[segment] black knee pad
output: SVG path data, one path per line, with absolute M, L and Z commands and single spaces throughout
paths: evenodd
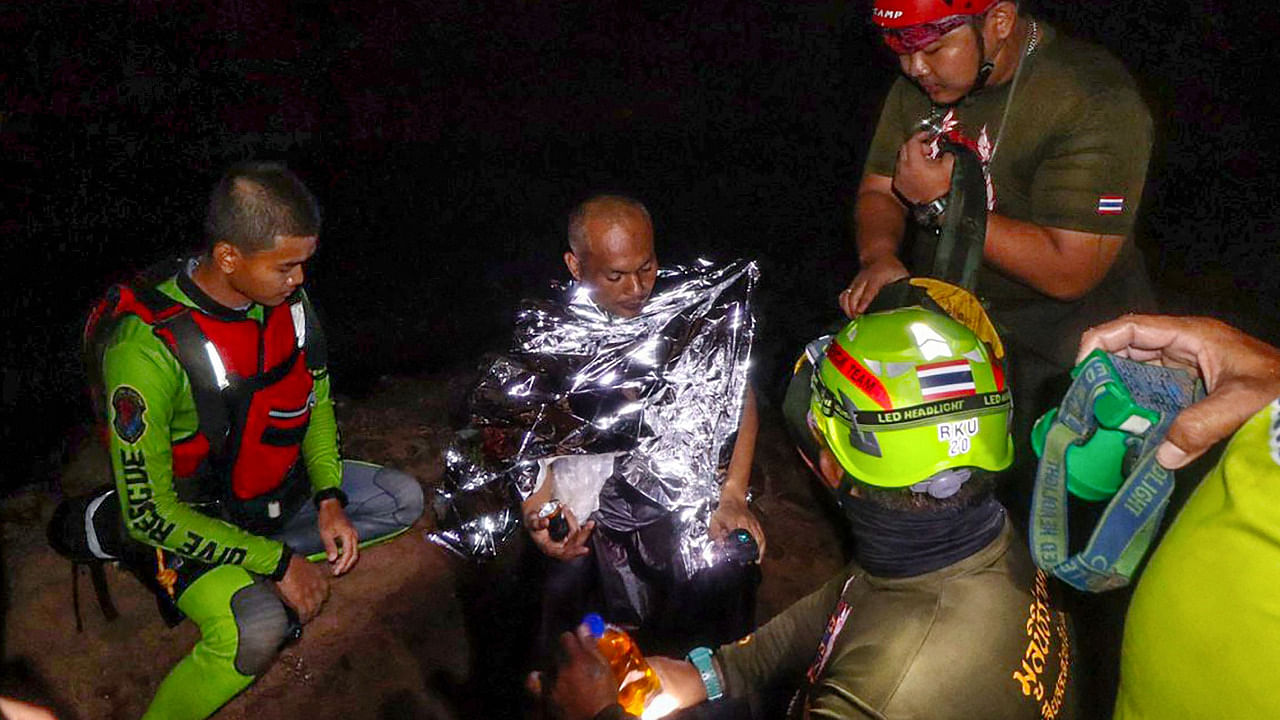
M 241 589 L 233 595 L 230 605 L 236 622 L 239 639 L 235 661 L 235 669 L 243 675 L 259 676 L 269 668 L 289 634 L 290 624 L 283 602 L 265 579 L 259 578 L 251 585 Z

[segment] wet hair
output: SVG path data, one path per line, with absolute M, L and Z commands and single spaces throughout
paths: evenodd
M 852 480 L 859 497 L 882 507 L 894 510 L 924 512 L 935 511 L 947 508 L 959 508 L 977 505 L 984 501 L 994 492 L 997 482 L 997 474 L 977 468 L 971 468 L 972 473 L 969 479 L 962 484 L 956 493 L 946 498 L 937 498 L 925 493 L 914 492 L 909 487 L 899 488 L 887 488 L 869 485 L 849 476 Z
M 217 242 L 227 242 L 247 254 L 272 249 L 278 236 L 317 236 L 321 227 L 321 214 L 317 200 L 298 177 L 281 164 L 266 162 L 243 162 L 229 168 L 211 192 L 204 222 L 206 249 L 211 249 Z
M 646 207 L 638 200 L 629 196 L 618 194 L 597 194 L 580 203 L 569 214 L 567 232 L 570 250 L 580 256 L 586 249 L 588 241 L 586 227 L 588 216 L 594 211 L 610 219 L 620 219 L 628 211 L 638 211 L 646 221 L 652 224 L 650 215 Z

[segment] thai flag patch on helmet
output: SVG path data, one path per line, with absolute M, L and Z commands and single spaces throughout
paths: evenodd
M 966 359 L 949 361 L 916 366 L 916 373 L 919 381 L 922 398 L 925 402 L 976 394 L 976 387 L 970 365 Z

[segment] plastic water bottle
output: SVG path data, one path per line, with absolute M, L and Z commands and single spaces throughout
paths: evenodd
M 618 701 L 626 712 L 646 720 L 663 717 L 675 709 L 675 701 L 668 695 L 663 694 L 660 680 L 646 661 L 638 646 L 624 630 L 605 623 L 599 614 L 591 613 L 584 617 L 583 621 L 597 642 L 599 650 L 609 664 L 612 673 L 619 686 Z

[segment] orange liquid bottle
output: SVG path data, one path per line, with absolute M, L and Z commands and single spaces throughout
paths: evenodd
M 607 625 L 599 615 L 593 613 L 585 616 L 584 621 L 597 641 L 599 650 L 609 664 L 612 673 L 619 685 L 618 700 L 627 713 L 644 718 L 645 710 L 661 692 L 661 682 L 647 662 L 638 647 L 626 632 L 612 625 Z

